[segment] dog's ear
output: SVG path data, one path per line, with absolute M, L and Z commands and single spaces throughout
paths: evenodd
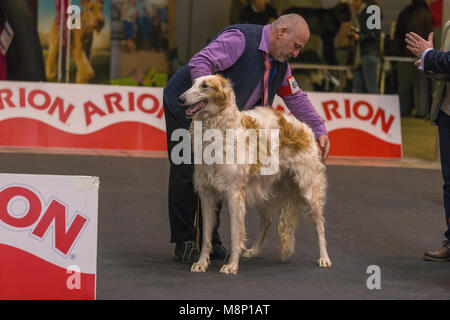
M 220 75 L 217 75 L 219 80 L 219 82 L 221 86 L 224 91 L 227 90 L 231 89 L 231 81 L 228 79 L 227 79 Z
M 209 79 L 208 83 L 209 87 L 214 91 L 213 99 L 216 104 L 220 106 L 226 104 L 227 100 L 227 91 L 228 91 L 226 87 L 227 84 L 225 79 L 220 75 L 215 75 Z

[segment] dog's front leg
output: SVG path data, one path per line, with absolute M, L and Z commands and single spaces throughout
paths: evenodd
M 217 202 L 213 196 L 209 193 L 199 192 L 202 208 L 203 233 L 203 237 L 201 253 L 198 262 L 194 263 L 191 268 L 191 272 L 204 272 L 208 269 L 209 263 L 209 256 L 211 252 L 212 248 L 212 235 L 214 227 L 216 223 L 215 218 L 215 210 Z
M 231 255 L 229 261 L 229 263 L 223 266 L 220 271 L 221 273 L 230 274 L 237 274 L 239 266 L 239 260 L 244 247 L 245 235 L 245 198 L 242 192 L 238 191 L 230 191 L 226 198 L 227 207 L 229 214 L 230 218 L 231 240 Z

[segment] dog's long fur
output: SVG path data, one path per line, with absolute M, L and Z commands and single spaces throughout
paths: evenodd
M 196 164 L 194 175 L 194 186 L 200 197 L 203 214 L 203 243 L 200 258 L 191 268 L 191 272 L 205 272 L 209 265 L 209 255 L 212 249 L 211 241 L 215 220 L 215 209 L 218 202 L 223 201 L 223 208 L 230 214 L 231 234 L 231 255 L 228 263 L 221 268 L 222 273 L 237 274 L 240 256 L 253 257 L 260 255 L 266 239 L 267 232 L 272 222 L 272 218 L 278 218 L 278 246 L 282 261 L 289 259 L 294 250 L 294 234 L 300 214 L 306 215 L 314 221 L 321 254 L 317 264 L 321 267 L 331 267 L 331 262 L 327 254 L 323 214 L 326 192 L 326 183 L 325 168 L 320 159 L 320 153 L 312 131 L 308 126 L 297 120 L 271 108 L 261 107 L 248 111 L 239 112 L 235 103 L 235 96 L 229 81 L 218 75 L 197 78 L 190 89 L 180 96 L 180 103 L 192 106 L 201 101 L 207 101 L 207 105 L 193 115 L 193 120 L 202 121 L 202 130 L 217 129 L 225 135 L 226 129 L 242 129 L 241 134 L 247 129 L 279 129 L 279 171 L 273 175 L 260 175 L 257 169 L 263 166 L 259 161 L 254 165 L 247 160 L 244 164 Z M 245 248 L 246 233 L 245 226 L 246 203 L 257 208 L 260 215 L 260 230 L 256 240 L 250 249 Z M 236 149 L 236 142 L 227 141 L 224 145 L 225 152 L 231 148 Z M 193 124 L 190 132 L 193 134 Z

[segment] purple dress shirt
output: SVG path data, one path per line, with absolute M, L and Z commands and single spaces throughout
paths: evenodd
M 237 29 L 229 29 L 221 34 L 193 57 L 189 63 L 191 78 L 194 80 L 199 77 L 212 74 L 229 68 L 240 58 L 245 48 L 245 38 L 242 32 Z M 305 92 L 300 90 L 294 94 L 281 97 L 288 108 L 296 118 L 310 126 L 317 138 L 328 133 L 322 119 L 317 113 Z M 263 94 L 263 80 L 258 84 L 245 105 L 244 110 L 250 109 L 253 106 L 260 100 Z M 269 53 L 270 25 L 263 26 L 261 42 L 260 41 L 259 50 Z M 288 79 L 291 75 L 291 70 L 289 64 L 283 81 L 282 86 L 288 86 Z M 274 60 L 269 54 L 269 62 Z

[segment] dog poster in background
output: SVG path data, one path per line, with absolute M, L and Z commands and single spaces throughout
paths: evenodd
M 111 50 L 112 54 L 111 65 L 111 83 L 121 85 L 134 85 L 158 87 L 164 87 L 168 79 L 169 16 L 169 0 L 112 0 L 112 45 Z
M 39 0 L 38 5 L 38 31 L 45 61 L 46 77 L 48 81 L 59 81 L 77 83 L 97 83 L 105 84 L 110 83 L 110 58 L 111 36 L 111 0 Z M 69 5 L 77 6 L 80 10 L 79 27 L 68 30 L 66 21 L 70 18 L 66 11 Z M 71 59 L 66 60 L 66 55 L 69 50 Z M 68 69 L 66 61 L 70 62 Z M 77 14 L 73 10 L 71 14 Z M 62 27 L 62 35 L 59 33 Z M 62 46 L 59 44 L 62 39 Z

